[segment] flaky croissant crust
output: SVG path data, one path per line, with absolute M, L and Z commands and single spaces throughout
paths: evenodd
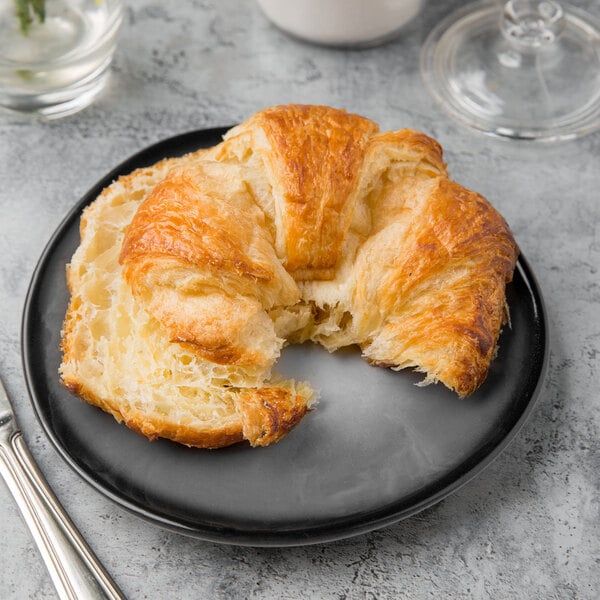
M 168 159 L 121 177 L 106 188 L 83 212 L 80 224 L 81 241 L 67 267 L 67 282 L 71 296 L 62 330 L 62 359 L 59 371 L 62 383 L 75 395 L 113 415 L 115 419 L 152 440 L 162 437 L 190 446 L 218 448 L 246 440 L 253 446 L 264 446 L 279 440 L 303 418 L 313 401 L 314 391 L 304 383 L 280 379 L 265 382 L 264 374 L 255 369 L 214 364 L 195 354 L 189 345 L 171 342 L 161 326 L 133 296 L 131 289 L 124 280 L 118 259 L 125 232 L 141 203 L 172 168 L 195 164 L 203 151 L 198 151 L 185 157 Z
M 439 143 L 423 134 L 409 129 L 381 133 L 374 121 L 340 110 L 319 106 L 288 105 L 265 109 L 229 132 L 222 143 L 202 153 L 197 161 L 172 169 L 142 202 L 126 232 L 120 256 L 123 273 L 135 296 L 166 330 L 172 343 L 183 344 L 205 359 L 222 365 L 253 366 L 267 374 L 285 343 L 313 340 L 332 350 L 357 343 L 370 363 L 399 369 L 411 367 L 425 373 L 427 382 L 440 381 L 463 397 L 472 393 L 483 383 L 495 354 L 500 330 L 506 319 L 505 286 L 511 279 L 519 250 L 505 221 L 486 199 L 449 179 Z

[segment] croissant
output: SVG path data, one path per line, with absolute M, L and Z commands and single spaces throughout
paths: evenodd
M 486 378 L 507 313 L 505 286 L 511 280 L 519 250 L 505 221 L 486 199 L 449 180 L 439 143 L 411 129 L 382 133 L 372 120 L 329 107 L 292 105 L 265 109 L 228 132 L 220 145 L 125 176 L 104 191 L 83 215 L 80 244 L 67 270 L 71 297 L 63 331 L 61 377 L 68 389 L 149 437 L 165 437 L 191 446 L 220 447 L 246 439 L 254 446 L 276 442 L 301 420 L 316 399 L 310 384 L 279 378 L 271 372 L 284 345 L 312 340 L 331 350 L 358 344 L 367 362 L 395 369 L 413 368 L 425 374 L 424 383 L 441 382 L 461 396 L 472 394 Z

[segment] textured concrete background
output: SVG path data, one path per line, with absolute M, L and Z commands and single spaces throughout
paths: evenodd
M 0 371 L 16 404 L 18 419 L 36 459 L 59 498 L 124 592 L 131 598 L 494 598 L 598 599 L 600 587 L 600 396 L 600 132 L 571 143 L 547 146 L 493 140 L 455 125 L 436 107 L 423 88 L 418 71 L 419 47 L 434 22 L 463 2 L 429 2 L 424 13 L 392 44 L 366 51 L 327 50 L 293 41 L 268 23 L 253 2 L 203 0 L 172 3 L 142 0 L 129 3 L 110 88 L 93 106 L 77 116 L 48 124 L 1 114 L 0 118 Z M 118 508 L 78 478 L 61 460 L 36 422 L 25 388 L 20 361 L 20 318 L 28 282 L 43 247 L 67 211 L 92 184 L 122 159 L 150 143 L 186 130 L 234 123 L 267 105 L 290 102 L 325 103 L 346 108 L 378 120 L 384 128 L 414 127 L 437 137 L 445 148 L 451 174 L 460 182 L 486 195 L 506 217 L 539 280 L 546 301 L 552 339 L 549 372 L 536 410 L 515 441 L 481 476 L 438 505 L 406 521 L 362 537 L 319 546 L 288 549 L 254 549 L 214 545 L 161 530 Z M 0 483 L 0 565 L 0 599 L 53 598 L 54 591 L 36 549 L 5 486 Z M 586 3 L 600 17 L 598 6 Z

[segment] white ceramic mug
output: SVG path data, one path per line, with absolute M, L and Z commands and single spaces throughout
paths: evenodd
M 424 0 L 259 0 L 258 3 L 267 17 L 277 26 L 291 35 L 314 43 L 337 46 L 362 46 L 375 45 L 387 41 L 399 33 L 400 29 L 419 13 Z

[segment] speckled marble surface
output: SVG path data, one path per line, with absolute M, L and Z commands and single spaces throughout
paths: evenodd
M 1 114 L 0 123 L 0 372 L 15 403 L 18 420 L 35 458 L 64 506 L 129 599 L 158 598 L 511 598 L 594 599 L 600 595 L 600 395 L 600 132 L 567 144 L 541 145 L 495 140 L 469 131 L 452 122 L 436 107 L 423 88 L 418 71 L 419 48 L 431 25 L 462 2 L 428 2 L 424 13 L 406 27 L 396 42 L 365 51 L 330 50 L 294 41 L 270 25 L 253 2 L 203 0 L 173 3 L 130 1 L 109 87 L 98 101 L 82 113 L 60 121 L 42 122 Z M 544 292 L 551 334 L 549 370 L 534 414 L 507 450 L 480 476 L 440 504 L 397 525 L 352 539 L 303 548 L 259 549 L 215 545 L 164 531 L 120 509 L 79 479 L 56 453 L 36 420 L 26 392 L 20 361 L 20 318 L 28 284 L 40 252 L 67 211 L 88 188 L 118 162 L 151 142 L 191 129 L 235 123 L 265 105 L 290 102 L 323 103 L 344 107 L 379 121 L 384 128 L 416 127 L 438 138 L 444 147 L 451 174 L 460 182 L 486 195 L 506 217 Z M 55 593 L 35 546 L 5 485 L 0 483 L 1 534 L 0 553 L 0 599 L 53 598 Z M 582 2 L 598 15 L 600 11 L 593 2 Z

